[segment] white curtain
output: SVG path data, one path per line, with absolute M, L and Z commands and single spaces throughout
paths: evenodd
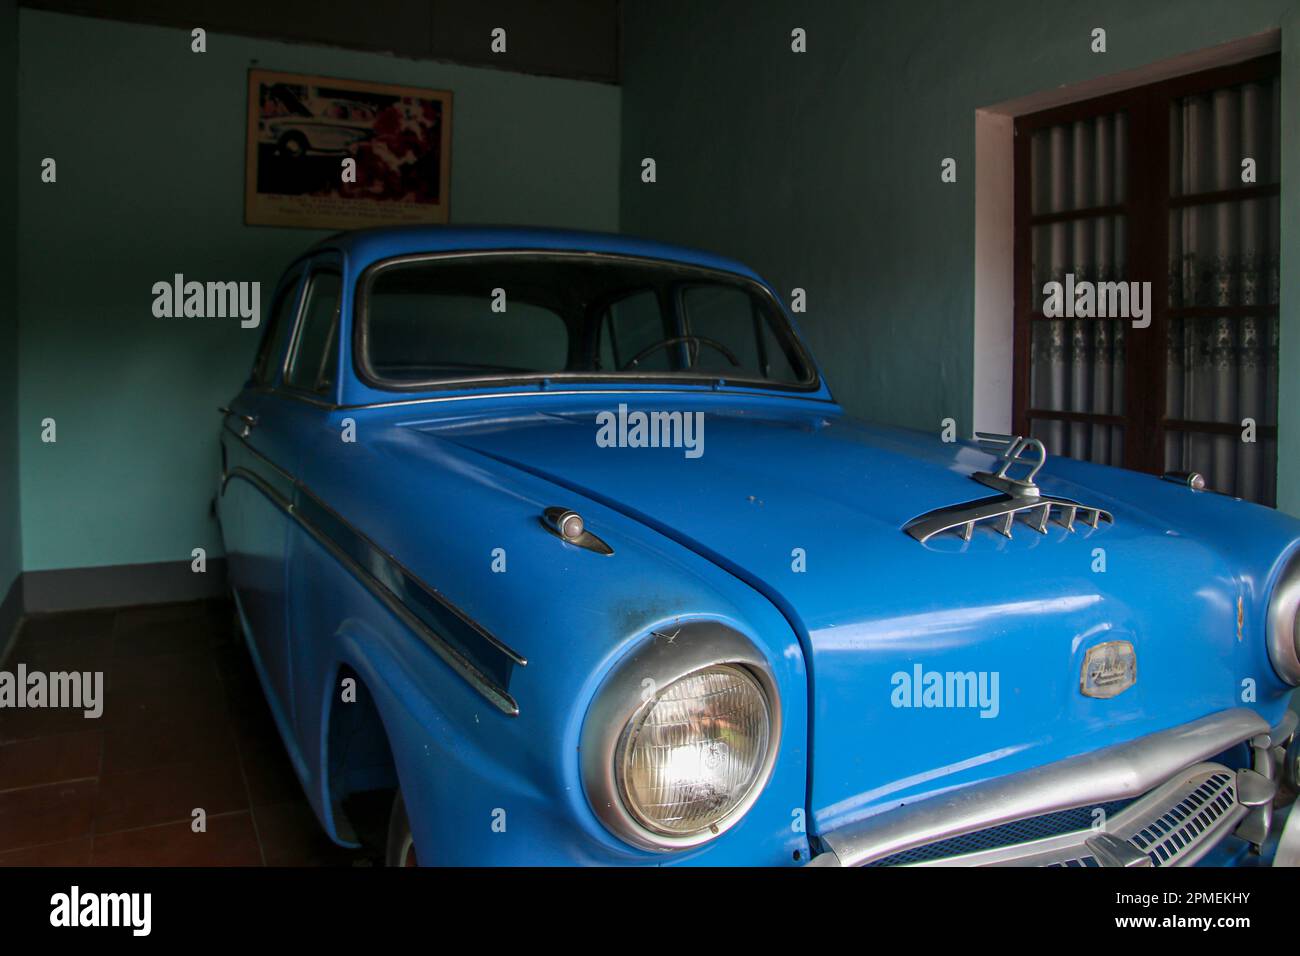
M 1202 471 L 1213 489 L 1272 504 L 1275 499 L 1275 443 L 1258 438 L 1253 444 L 1241 441 L 1241 422 L 1248 417 L 1260 425 L 1276 425 L 1279 261 L 1279 202 L 1275 197 L 1176 208 L 1171 214 L 1169 305 L 1175 309 L 1269 306 L 1258 314 L 1190 315 L 1170 320 L 1166 363 L 1166 409 L 1169 418 L 1226 423 L 1235 427 L 1231 434 L 1167 431 L 1165 457 L 1167 468 Z M 1277 81 L 1267 84 L 1252 83 L 1184 99 L 1171 109 L 1171 189 L 1174 196 L 1241 188 L 1244 158 L 1255 160 L 1257 183 L 1278 183 L 1280 110 Z
M 1276 424 L 1279 257 L 1279 202 L 1277 196 L 1174 208 L 1169 222 L 1169 308 L 1210 310 L 1202 314 L 1174 314 L 1167 325 L 1165 417 L 1236 425 L 1232 434 L 1167 430 L 1164 453 L 1166 469 L 1201 471 L 1213 489 L 1272 504 L 1275 499 L 1275 442 L 1262 438 L 1252 444 L 1241 441 L 1241 421 L 1250 417 L 1260 426 Z M 1256 183 L 1278 183 L 1280 170 L 1278 85 L 1276 79 L 1185 98 L 1172 105 L 1170 117 L 1170 186 L 1173 197 L 1241 188 L 1243 158 L 1255 160 Z M 1038 320 L 1032 323 L 1030 403 L 1035 409 L 1123 415 L 1125 335 L 1131 333 L 1126 320 Z M 1032 213 L 1039 215 L 1123 204 L 1127 197 L 1128 120 L 1125 113 L 1115 113 L 1038 130 L 1031 140 Z M 1139 280 L 1154 278 L 1127 274 L 1127 219 L 1122 215 L 1100 215 L 1032 227 L 1033 308 L 1041 312 L 1043 284 L 1073 274 L 1077 281 Z M 1035 419 L 1032 429 L 1052 453 L 1109 464 L 1123 465 L 1123 427 Z M 1229 315 L 1211 311 L 1226 306 L 1240 310 Z M 1269 307 L 1251 315 L 1250 306 Z
M 1124 408 L 1124 323 L 1110 320 L 1036 320 L 1033 325 L 1031 365 L 1031 403 L 1036 409 L 1121 414 Z M 1055 213 L 1122 204 L 1127 196 L 1127 116 L 1119 112 L 1037 131 L 1031 141 L 1033 214 Z M 1095 216 L 1033 227 L 1033 294 L 1035 311 L 1041 311 L 1043 285 L 1052 280 L 1064 283 L 1069 272 L 1079 281 L 1109 281 L 1127 278 L 1127 234 L 1124 216 Z M 1123 429 L 1116 426 L 1035 420 L 1032 431 L 1052 453 L 1110 464 L 1122 464 Z

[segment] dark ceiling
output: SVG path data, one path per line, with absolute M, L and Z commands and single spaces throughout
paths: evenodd
M 440 60 L 530 73 L 618 83 L 619 77 L 619 0 L 358 0 L 347 3 L 324 3 L 316 0 L 39 0 L 21 0 L 24 6 L 59 12 L 176 27 L 314 43 L 388 53 L 410 58 Z M 498 26 L 507 30 L 506 53 L 490 51 L 491 31 Z

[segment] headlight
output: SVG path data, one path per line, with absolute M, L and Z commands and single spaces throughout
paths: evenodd
M 617 776 L 626 806 L 641 823 L 657 832 L 673 835 L 698 833 L 717 824 L 745 798 L 756 783 L 767 755 L 770 720 L 766 697 L 757 681 L 737 666 L 721 665 L 702 669 L 674 683 L 644 706 L 628 725 L 618 761 Z
M 774 764 L 780 733 L 780 709 L 771 672 L 762 656 L 745 637 L 715 622 L 699 621 L 676 627 L 670 639 L 656 634 L 616 667 L 594 699 L 583 728 L 581 751 L 584 786 L 595 813 L 612 832 L 634 845 L 661 850 L 684 848 L 708 841 L 738 822 L 758 798 Z
M 1300 550 L 1287 563 L 1270 598 L 1267 621 L 1267 638 L 1269 655 L 1275 669 L 1282 679 L 1293 685 L 1300 684 Z

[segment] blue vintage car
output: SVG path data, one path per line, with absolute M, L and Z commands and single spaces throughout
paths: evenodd
M 618 236 L 524 229 L 418 228 L 345 233 L 320 242 L 289 268 L 276 291 L 252 376 L 223 412 L 218 510 L 237 607 L 258 672 L 297 773 L 328 835 L 352 846 L 379 828 L 391 864 L 1176 865 L 1297 860 L 1300 824 L 1283 827 L 1297 784 L 1296 712 L 1288 708 L 1300 676 L 1300 523 L 1277 512 L 1203 489 L 1193 475 L 1158 477 L 1047 456 L 1038 442 L 1008 435 L 967 442 L 855 421 L 843 414 L 775 291 L 745 266 L 713 255 Z

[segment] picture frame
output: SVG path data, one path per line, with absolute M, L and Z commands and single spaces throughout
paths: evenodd
M 245 224 L 324 229 L 350 229 L 385 225 L 445 223 L 449 221 L 450 160 L 452 93 L 448 91 L 257 69 L 248 70 L 245 200 Z

